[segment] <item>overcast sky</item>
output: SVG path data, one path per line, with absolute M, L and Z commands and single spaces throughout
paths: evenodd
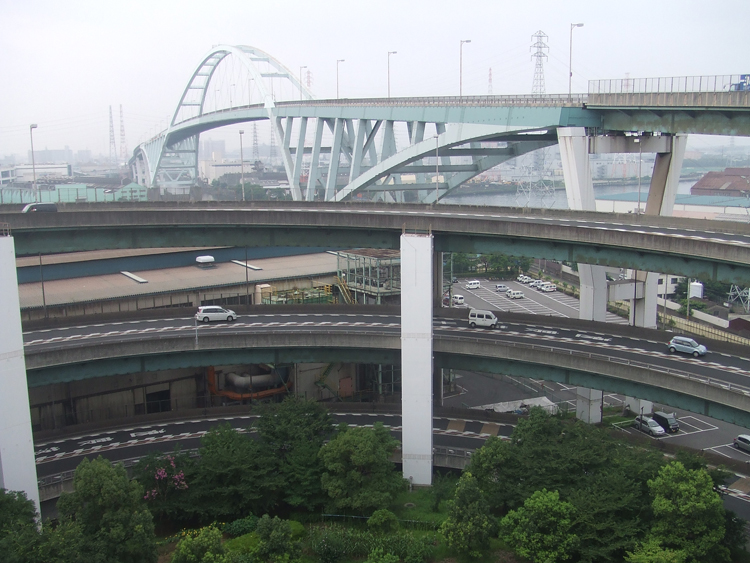
M 539 29 L 547 34 L 549 50 L 545 66 L 546 93 L 566 93 L 571 22 L 586 24 L 573 32 L 573 92 L 586 92 L 588 79 L 750 73 L 747 26 L 750 21 L 750 0 L 629 0 L 618 2 L 607 0 L 453 0 L 263 0 L 130 0 L 126 1 L 40 0 L 0 0 L 0 156 L 17 153 L 24 160 L 29 149 L 29 123 L 39 124 L 34 133 L 35 148 L 89 150 L 107 155 L 109 148 L 109 105 L 113 108 L 117 147 L 120 143 L 119 108 L 122 104 L 129 151 L 148 135 L 164 127 L 194 69 L 214 44 L 251 45 L 269 53 L 295 72 L 304 64 L 312 72 L 312 91 L 318 99 L 336 97 L 336 59 L 346 59 L 340 66 L 340 97 L 379 97 L 387 95 L 387 51 L 399 52 L 391 57 L 391 96 L 459 95 L 459 41 L 471 39 L 463 48 L 463 95 L 487 95 L 489 71 L 492 67 L 493 94 L 530 94 L 535 69 L 530 50 L 533 34 Z

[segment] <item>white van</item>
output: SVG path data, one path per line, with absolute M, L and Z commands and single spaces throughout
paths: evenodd
M 518 290 L 509 289 L 506 293 L 506 297 L 512 299 L 517 299 L 524 298 L 524 295 L 522 291 Z
M 472 309 L 470 312 L 468 322 L 469 322 L 469 326 L 473 328 L 477 326 L 495 328 L 498 321 L 497 317 L 490 311 Z
M 557 289 L 556 285 L 549 282 L 546 283 L 539 287 L 540 290 L 544 292 L 553 292 L 557 290 Z
M 537 279 L 530 282 L 529 285 L 530 288 L 536 288 L 538 289 L 544 282 L 545 281 Z
M 463 305 L 464 303 L 464 296 L 456 294 L 457 295 L 453 295 L 452 300 L 453 305 Z
M 480 288 L 480 282 L 477 280 L 470 280 L 472 281 L 468 281 L 465 287 L 467 289 L 476 289 Z

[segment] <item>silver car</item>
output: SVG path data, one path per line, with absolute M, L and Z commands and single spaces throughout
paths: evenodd
M 670 341 L 667 346 L 670 353 L 680 352 L 693 355 L 695 357 L 704 356 L 707 352 L 707 348 L 703 345 L 699 344 L 693 339 L 685 337 L 675 336 Z
M 234 311 L 217 306 L 200 306 L 194 317 L 199 321 L 206 323 L 213 321 L 224 321 L 231 322 L 235 320 L 237 316 Z
M 649 434 L 654 437 L 659 436 L 665 435 L 665 430 L 654 420 L 650 417 L 646 416 L 637 416 L 634 422 L 634 426 L 640 430 Z
M 746 452 L 750 452 L 750 436 L 746 435 L 739 435 L 733 440 L 733 444 L 735 448 L 746 451 Z

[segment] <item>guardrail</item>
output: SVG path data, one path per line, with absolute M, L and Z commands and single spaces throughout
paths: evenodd
M 11 231 L 10 224 L 8 223 L 0 223 L 0 236 L 9 236 L 11 235 Z
M 590 80 L 588 84 L 588 94 L 622 94 L 645 93 L 682 93 L 744 91 L 750 90 L 750 74 L 741 74 L 739 75 L 691 76 L 679 77 L 637 78 L 613 79 Z

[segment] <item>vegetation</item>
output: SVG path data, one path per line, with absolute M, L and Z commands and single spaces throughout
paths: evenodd
M 531 258 L 510 256 L 502 254 L 478 254 L 452 253 L 453 267 L 453 272 L 457 275 L 481 272 L 486 275 L 506 279 L 514 278 L 522 272 L 528 271 L 532 262 Z
M 219 424 L 203 437 L 198 458 L 180 452 L 144 457 L 130 480 L 124 469 L 101 458 L 83 461 L 75 473 L 75 493 L 63 495 L 58 504 L 59 522 L 38 527 L 33 505 L 23 494 L 0 490 L 0 554 L 10 563 L 156 562 L 157 552 L 152 514 L 164 523 L 198 525 L 162 542 L 172 554 L 158 560 L 162 563 L 352 563 L 422 563 L 452 558 L 461 561 L 511 561 L 510 550 L 525 560 L 536 562 L 720 563 L 749 561 L 744 545 L 744 521 L 724 509 L 715 487 L 728 477 L 723 471 L 707 468 L 702 457 L 681 453 L 668 462 L 658 451 L 622 445 L 604 429 L 550 415 L 536 407 L 518 423 L 509 441 L 491 437 L 473 456 L 462 476 L 435 474 L 433 489 L 409 491 L 390 458 L 398 444 L 383 426 L 335 429 L 322 406 L 296 399 L 264 407 L 250 434 Z M 312 524 L 307 527 L 288 518 L 292 515 Z M 329 522 L 343 517 L 344 525 Z

